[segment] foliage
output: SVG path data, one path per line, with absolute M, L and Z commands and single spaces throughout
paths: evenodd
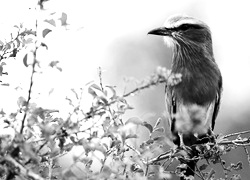
M 66 98 L 73 109 L 67 118 L 56 117 L 57 110 L 39 107 L 32 101 L 31 92 L 35 83 L 33 77 L 39 67 L 39 62 L 36 57 L 37 49 L 48 46 L 42 40 L 53 30 L 46 28 L 38 33 L 37 27 L 38 21 L 36 21 L 36 30 L 25 29 L 22 25 L 17 26 L 17 35 L 8 42 L 0 42 L 0 77 L 9 74 L 3 70 L 8 58 L 15 58 L 17 53 L 22 49 L 32 46 L 30 51 L 33 55 L 33 60 L 30 64 L 27 60 L 28 52 L 23 58 L 24 66 L 32 68 L 28 97 L 18 97 L 19 110 L 7 115 L 2 108 L 0 112 L 0 120 L 3 128 L 14 133 L 0 133 L 0 177 L 5 180 L 18 179 L 33 179 L 37 180 L 50 179 L 69 179 L 73 180 L 82 179 L 138 179 L 142 180 L 151 179 L 171 179 L 174 175 L 182 177 L 186 167 L 185 162 L 190 161 L 188 148 L 175 147 L 172 142 L 171 136 L 167 136 L 161 118 L 157 119 L 153 125 L 137 117 L 132 117 L 125 120 L 123 115 L 134 108 L 127 102 L 127 97 L 132 96 L 149 88 L 163 83 L 173 87 L 181 81 L 181 75 L 177 74 L 172 75 L 164 68 L 158 67 L 154 73 L 139 83 L 136 88 L 122 95 L 118 94 L 115 87 L 104 85 L 102 81 L 102 72 L 99 68 L 99 83 L 91 83 L 80 89 L 72 89 L 75 98 Z M 246 146 L 250 146 L 250 139 L 242 136 L 250 131 L 246 131 L 227 135 L 213 135 L 214 141 L 197 145 L 196 149 L 200 154 L 192 159 L 202 162 L 197 165 L 195 174 L 199 179 L 208 180 L 215 179 L 215 171 L 212 164 L 220 164 L 224 172 L 224 177 L 219 179 L 241 180 L 240 174 L 233 174 L 242 169 L 242 162 L 233 163 L 225 162 L 222 158 L 227 152 L 243 146 L 250 164 L 250 157 Z M 68 153 L 75 148 L 81 148 L 81 154 L 73 156 L 73 163 L 66 169 L 61 169 L 58 159 Z M 92 103 L 87 112 L 83 111 L 82 105 L 83 101 L 82 95 L 87 87 L 88 93 L 92 98 Z M 140 137 L 145 136 L 138 132 L 138 127 L 147 129 L 148 139 L 142 142 Z M 67 25 L 67 16 L 64 12 L 60 18 L 62 27 Z M 56 22 L 53 18 L 43 20 L 56 27 Z M 49 65 L 62 71 L 57 62 L 53 61 Z M 42 33 L 42 39 L 37 35 Z M 39 5 L 43 8 L 41 1 Z

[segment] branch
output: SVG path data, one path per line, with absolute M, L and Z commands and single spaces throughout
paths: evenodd
M 250 130 L 248 130 L 246 131 L 238 132 L 229 134 L 224 136 L 224 138 L 227 138 L 232 136 L 236 136 L 244 134 L 250 133 Z
M 15 166 L 19 168 L 21 174 L 25 176 L 33 178 L 35 180 L 46 180 L 39 175 L 35 173 L 31 170 L 26 169 L 13 158 L 9 155 L 8 155 L 4 158 L 7 162 L 8 161 L 15 165 Z
M 209 145 L 215 146 L 215 145 L 219 146 L 223 145 L 224 146 L 238 146 L 246 148 L 246 146 L 250 146 L 250 137 L 241 139 L 237 138 L 238 139 L 230 140 L 226 139 L 226 137 L 234 136 L 243 134 L 250 133 L 250 129 L 249 131 L 244 131 L 227 135 L 223 136 L 222 140 L 218 141 L 220 142 L 209 143 Z M 155 163 L 163 160 L 170 159 L 181 156 L 184 156 L 179 153 L 179 149 L 178 148 L 176 149 L 171 149 L 168 151 L 163 153 L 158 156 L 147 161 L 148 164 L 155 164 Z M 249 165 L 250 163 L 250 158 L 248 152 L 245 148 L 245 151 L 249 160 Z M 186 158 L 184 159 L 189 159 L 187 158 Z M 144 161 L 142 162 L 147 162 L 145 161 Z
M 21 126 L 20 130 L 20 134 L 24 133 L 23 132 L 25 121 L 26 118 L 28 113 L 27 114 L 28 110 L 29 103 L 31 99 L 31 95 L 32 87 L 34 82 L 33 79 L 35 71 L 35 66 L 37 62 L 36 57 L 36 52 L 38 48 L 36 46 L 36 48 L 33 53 L 34 55 L 34 60 L 32 66 L 32 71 L 31 75 L 29 88 L 27 102 L 25 113 L 23 117 Z
M 33 79 L 35 71 L 35 66 L 37 62 L 36 55 L 38 47 L 36 46 L 35 50 L 33 52 L 34 57 L 33 58 L 32 71 L 30 80 L 30 84 L 28 94 L 27 103 L 25 113 L 23 117 L 21 126 L 20 130 L 20 134 L 24 133 L 23 132 L 25 121 L 27 114 L 29 103 L 31 98 L 31 94 L 32 88 L 34 82 Z M 37 31 L 37 26 L 38 28 L 37 19 L 36 21 L 36 33 Z

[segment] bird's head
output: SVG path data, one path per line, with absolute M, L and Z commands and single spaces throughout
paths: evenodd
M 206 47 L 211 46 L 212 43 L 210 30 L 208 26 L 203 22 L 192 17 L 187 16 L 183 15 L 175 15 L 173 16 L 172 16 L 167 19 L 162 27 L 151 30 L 148 34 L 158 35 L 160 36 L 164 36 L 164 40 L 169 46 L 174 45 L 178 45 L 181 47 L 186 45 L 187 46 L 194 46 L 192 45 Z

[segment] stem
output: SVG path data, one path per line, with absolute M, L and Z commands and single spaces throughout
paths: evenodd
M 37 55 L 37 51 L 38 47 L 36 46 L 35 50 L 33 51 L 34 59 L 33 57 L 32 71 L 31 75 L 29 88 L 27 102 L 25 113 L 23 117 L 21 126 L 20 130 L 20 134 L 24 133 L 23 132 L 25 122 L 27 115 L 29 103 L 31 99 L 31 94 L 32 88 L 34 81 L 33 81 L 35 70 L 35 66 L 37 62 L 36 55 Z M 37 18 L 36 21 L 36 31 L 37 33 L 38 22 Z
M 29 103 L 31 99 L 31 93 L 34 81 L 33 80 L 35 72 L 35 66 L 37 62 L 36 58 L 37 46 L 33 53 L 34 57 L 34 60 L 32 66 L 32 71 L 31 75 L 29 88 L 27 102 L 25 113 L 23 117 L 21 126 L 20 133 L 21 135 L 23 132 L 24 126 L 27 115 Z
M 244 131 L 230 134 L 224 136 L 224 138 L 227 138 L 228 137 L 240 135 L 250 133 L 250 130 L 246 130 L 248 131 Z

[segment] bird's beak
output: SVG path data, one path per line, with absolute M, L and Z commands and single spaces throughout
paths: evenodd
M 161 28 L 157 28 L 152 30 L 147 33 L 150 34 L 155 35 L 166 36 L 171 36 L 172 32 L 171 29 L 169 29 L 165 27 L 159 27 Z

